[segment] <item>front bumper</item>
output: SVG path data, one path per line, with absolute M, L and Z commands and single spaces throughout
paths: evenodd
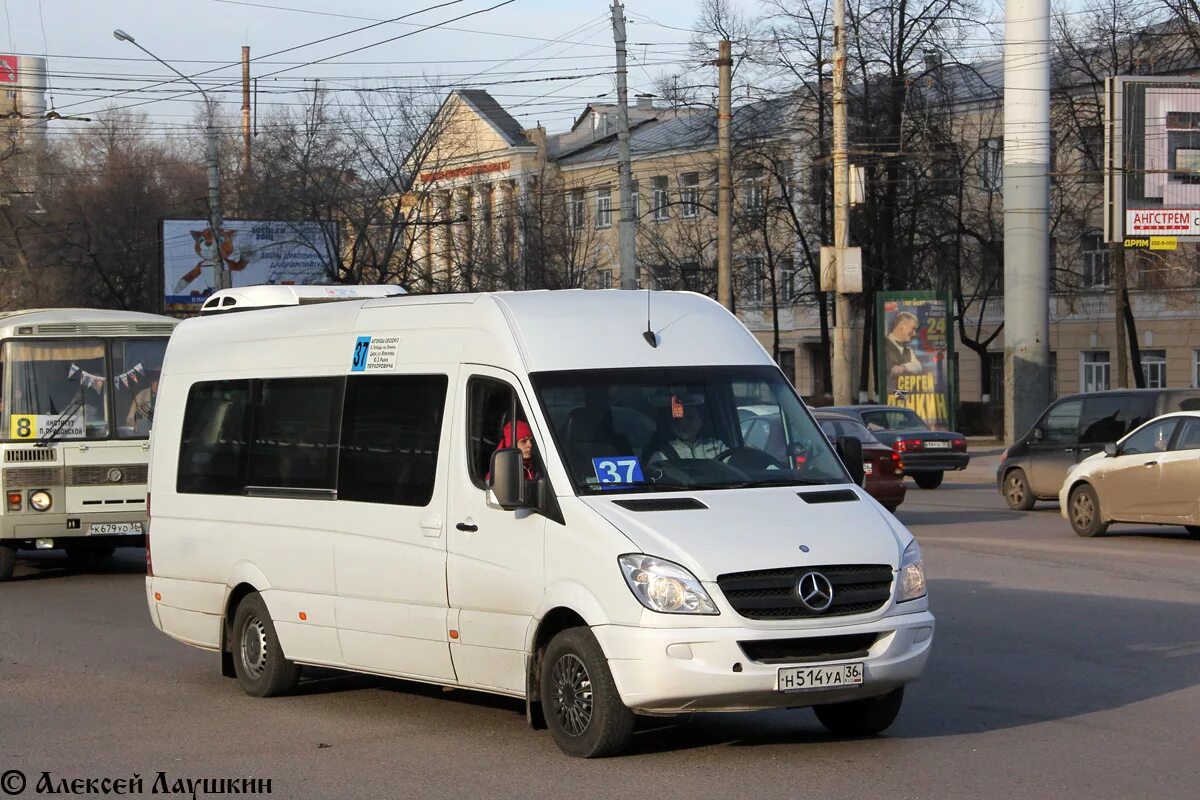
M 619 693 L 626 706 L 642 713 L 675 713 L 689 711 L 743 711 L 783 707 L 802 707 L 879 696 L 919 677 L 931 648 L 935 622 L 928 610 L 880 618 L 868 623 L 835 625 L 817 629 L 683 628 L 661 629 L 608 625 L 592 628 L 605 653 Z M 739 645 L 740 641 L 849 635 L 874 633 L 879 636 L 866 657 L 851 657 L 819 662 L 761 663 L 750 660 Z M 864 683 L 858 687 L 783 693 L 776 690 L 778 669 L 787 666 L 811 666 L 851 661 L 864 663 Z
M 56 513 L 52 511 L 43 514 L 19 513 L 0 515 L 0 541 L 19 548 L 34 549 L 37 539 L 53 539 L 57 549 L 65 544 L 84 541 L 120 547 L 144 547 L 146 523 L 145 510 L 139 509 L 122 512 L 108 512 L 77 514 Z M 91 526 L 111 523 L 136 523 L 141 525 L 141 533 L 113 535 L 109 534 L 91 533 Z
M 909 452 L 902 453 L 905 474 L 909 474 L 921 472 L 938 472 L 962 470 L 968 466 L 970 458 L 969 454 L 964 452 Z

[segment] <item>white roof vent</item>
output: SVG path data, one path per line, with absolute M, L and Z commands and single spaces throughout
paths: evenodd
M 298 285 L 262 285 L 220 290 L 211 295 L 204 303 L 200 311 L 201 316 L 217 314 L 341 301 L 376 299 L 404 295 L 405 291 L 402 287 L 394 285 L 352 285 L 320 286 Z

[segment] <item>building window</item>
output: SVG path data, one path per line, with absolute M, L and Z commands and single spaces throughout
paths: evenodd
M 793 175 L 795 167 L 793 161 L 786 159 L 776 163 L 776 178 L 779 183 L 781 198 L 787 202 L 791 201 L 794 188 L 794 182 Z
M 611 289 L 613 284 L 613 276 L 611 271 L 607 270 L 601 270 L 596 273 L 596 288 L 601 289 Z
M 1084 288 L 1103 288 L 1109 286 L 1111 277 L 1110 262 L 1111 251 L 1103 241 L 1101 233 L 1091 233 L 1081 237 L 1082 275 Z
M 763 304 L 766 294 L 766 282 L 764 272 L 764 259 L 760 257 L 750 257 L 745 260 L 746 278 L 746 296 L 749 304 Z
M 1082 368 L 1081 381 L 1082 391 L 1087 392 L 1103 391 L 1110 389 L 1110 364 L 1108 351 L 1083 351 L 1082 356 Z
M 1080 138 L 1081 160 L 1080 167 L 1081 177 L 1084 182 L 1095 183 L 1101 182 L 1103 178 L 1104 136 L 1102 125 L 1083 126 L 1080 131 Z
M 640 220 L 641 210 L 639 187 L 638 181 L 633 181 L 631 185 L 631 194 L 633 214 L 633 218 L 635 223 Z
M 597 189 L 596 194 L 596 223 L 598 228 L 607 228 L 612 226 L 612 189 L 611 185 L 606 185 Z
M 1002 189 L 1004 141 L 1002 137 L 993 137 L 984 140 L 981 144 L 982 166 L 982 176 L 985 189 L 995 191 Z
M 570 190 L 566 196 L 568 227 L 577 230 L 582 228 L 584 224 L 585 209 L 584 206 L 584 192 L 581 190 Z
M 1200 388 L 1200 350 L 1193 350 L 1193 379 L 1192 386 L 1196 388 Z
M 762 167 L 757 165 L 749 168 L 745 171 L 743 193 L 743 209 L 748 212 L 760 211 L 765 206 L 765 195 L 763 181 L 763 172 Z
M 692 218 L 697 217 L 699 213 L 700 191 L 700 176 L 698 172 L 682 173 L 680 198 L 681 206 L 681 215 L 685 218 Z
M 790 302 L 798 296 L 797 275 L 792 257 L 788 256 L 780 259 L 780 281 L 779 292 L 781 297 L 781 301 Z
M 991 400 L 998 400 L 1005 397 L 1005 354 L 1001 351 L 989 351 L 988 364 L 989 362 L 990 396 Z
M 1050 354 L 1049 368 L 1050 374 L 1050 398 L 1055 400 L 1058 396 L 1057 363 L 1057 353 L 1053 351 Z
M 652 217 L 654 221 L 659 222 L 666 220 L 669 216 L 669 200 L 668 179 L 664 176 L 656 176 L 652 178 Z
M 778 361 L 778 365 L 789 383 L 794 387 L 796 376 L 796 353 L 794 349 L 785 348 L 780 350 Z
M 1141 350 L 1141 364 L 1146 388 L 1166 388 L 1166 350 Z

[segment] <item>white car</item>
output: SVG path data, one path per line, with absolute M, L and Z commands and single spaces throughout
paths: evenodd
M 1161 416 L 1146 423 L 1103 451 L 1077 464 L 1068 474 L 1059 493 L 1061 512 L 1079 536 L 1089 537 L 1100 535 L 1114 522 L 1146 523 L 1183 526 L 1192 537 L 1200 538 L 1200 419 L 1200 412 L 1179 412 Z

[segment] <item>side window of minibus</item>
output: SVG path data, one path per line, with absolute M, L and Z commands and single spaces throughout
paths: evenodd
M 246 470 L 248 451 L 248 430 L 250 399 L 250 380 L 197 383 L 190 388 L 184 413 L 177 478 L 177 491 L 183 493 L 218 494 L 241 494 L 246 484 Z
M 487 488 L 486 477 L 489 471 L 492 453 L 500 448 L 505 428 L 509 423 L 513 404 L 513 389 L 505 382 L 487 377 L 473 376 L 468 383 L 468 468 L 472 481 L 480 488 Z M 518 400 L 516 405 L 518 422 L 526 419 L 523 408 Z M 541 444 L 535 442 L 535 461 L 538 457 L 536 451 Z M 511 441 L 508 446 L 516 446 Z
M 342 419 L 340 455 L 338 466 L 338 500 L 417 506 L 427 506 L 431 499 L 434 489 L 448 380 L 445 375 L 361 375 L 348 378 Z
M 337 377 L 275 379 L 256 381 L 254 388 L 253 432 L 247 486 L 295 489 L 335 489 L 341 408 L 345 378 Z

